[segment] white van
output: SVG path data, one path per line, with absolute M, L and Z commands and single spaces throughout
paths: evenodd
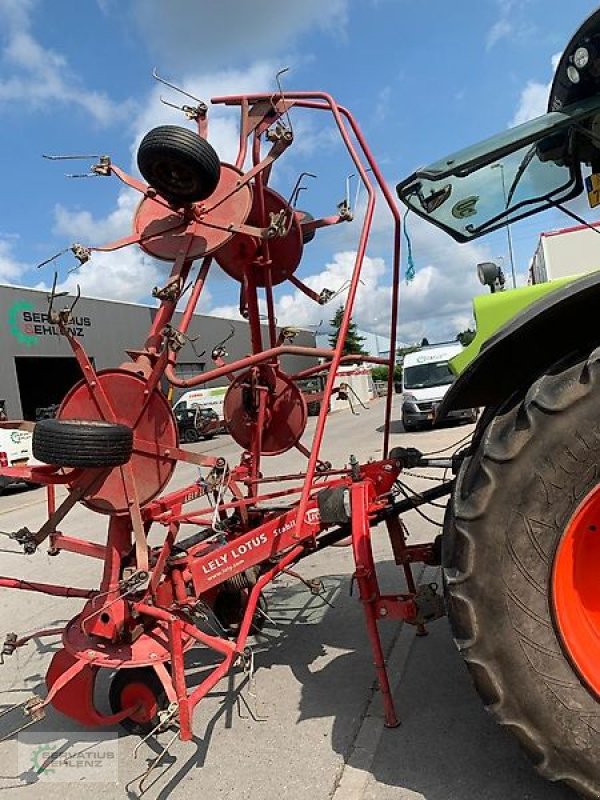
M 9 423 L 3 423 L 8 426 L 0 428 L 0 467 L 10 467 L 27 465 L 32 459 L 32 431 L 18 427 L 18 423 L 14 423 L 15 427 L 8 427 Z M 0 492 L 11 485 L 20 482 L 16 479 L 0 475 Z
M 412 431 L 426 425 L 433 426 L 436 408 L 455 379 L 448 362 L 464 348 L 458 343 L 445 343 L 424 347 L 406 354 L 403 361 L 402 380 L 402 421 L 405 431 Z M 447 418 L 474 422 L 477 418 L 478 409 L 467 409 L 448 413 Z
M 218 415 L 219 419 L 223 419 L 223 405 L 228 386 L 207 389 L 207 388 L 188 391 L 181 396 L 173 406 L 174 411 L 180 409 L 209 408 L 213 409 Z

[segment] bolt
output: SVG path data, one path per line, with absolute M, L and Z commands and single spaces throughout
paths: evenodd
M 388 612 L 386 608 L 385 607 L 381 607 L 379 610 L 379 614 L 382 618 L 383 617 L 387 616 Z

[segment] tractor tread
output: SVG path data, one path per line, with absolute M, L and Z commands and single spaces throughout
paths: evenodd
M 444 576 L 449 615 L 454 637 L 482 700 L 495 719 L 514 734 L 542 776 L 552 781 L 561 781 L 587 798 L 600 798 L 600 708 L 597 698 L 584 685 L 566 657 L 554 625 L 548 590 L 554 553 L 566 523 L 580 501 L 600 478 L 600 426 L 593 425 L 600 396 L 600 347 L 585 360 L 538 378 L 518 403 L 513 399 L 479 430 L 477 447 L 461 466 L 447 516 L 444 537 Z

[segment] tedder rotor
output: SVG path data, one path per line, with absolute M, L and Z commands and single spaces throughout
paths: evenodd
M 46 676 L 47 695 L 30 699 L 22 708 L 34 722 L 49 704 L 84 726 L 122 725 L 143 734 L 174 723 L 182 740 L 191 740 L 193 709 L 234 666 L 248 657 L 247 640 L 261 619 L 264 587 L 302 558 L 345 539 L 351 541 L 356 566 L 354 575 L 361 599 L 388 726 L 397 725 L 378 629 L 378 620 L 400 619 L 420 627 L 444 613 L 434 586 L 416 587 L 410 564 L 414 561 L 435 563 L 434 545 L 407 545 L 399 513 L 448 491 L 451 483 L 411 500 L 400 498 L 394 487 L 402 468 L 424 462 L 416 450 L 389 447 L 400 266 L 400 221 L 398 209 L 352 114 L 326 93 L 281 92 L 212 98 L 212 102 L 240 108 L 240 147 L 235 163 L 223 163 L 207 140 L 208 116 L 205 104 L 183 108 L 198 130 L 166 125 L 151 130 L 139 145 L 138 164 L 146 183 L 127 174 L 105 156 L 92 169 L 97 175 L 114 175 L 141 195 L 130 236 L 100 247 L 72 246 L 82 264 L 94 250 L 114 251 L 132 244 L 172 265 L 168 281 L 152 293 L 159 302 L 146 341 L 117 368 L 98 370 L 70 329 L 71 309 L 56 310 L 56 293 L 51 294 L 49 316 L 68 342 L 84 376 L 61 402 L 56 418 L 37 422 L 33 435 L 34 456 L 43 464 L 2 469 L 1 473 L 48 486 L 48 518 L 39 530 L 22 529 L 11 535 L 30 555 L 44 544 L 53 555 L 66 551 L 103 562 L 101 586 L 94 590 L 0 577 L 0 587 L 82 598 L 84 607 L 62 630 L 62 646 L 53 657 Z M 338 342 L 335 348 L 297 347 L 290 341 L 294 331 L 277 328 L 273 288 L 287 280 L 318 304 L 326 304 L 334 292 L 312 290 L 299 276 L 304 248 L 320 229 L 353 219 L 348 203 L 342 203 L 333 216 L 314 218 L 283 197 L 268 184 L 274 166 L 295 141 L 288 117 L 296 108 L 329 114 L 365 188 L 366 204 Z M 347 359 L 341 352 L 355 302 L 377 199 L 382 197 L 393 219 L 393 272 L 389 359 L 358 357 L 389 366 L 382 459 L 333 467 L 324 457 L 321 446 L 338 368 Z M 239 284 L 240 312 L 248 321 L 251 350 L 248 356 L 229 363 L 223 347 L 214 349 L 212 369 L 184 380 L 176 371 L 178 355 L 210 270 L 220 269 Z M 223 377 L 230 381 L 223 408 L 228 431 L 243 451 L 238 464 L 181 448 L 174 416 L 164 390 L 165 384 L 182 388 L 203 386 Z M 371 528 L 385 522 L 396 560 L 406 575 L 407 591 L 391 595 L 380 592 L 371 545 Z M 76 502 L 106 519 L 106 541 L 101 545 L 64 532 L 63 525 Z M 296 448 L 307 458 L 302 473 L 278 476 L 278 489 L 272 491 L 260 468 L 264 458 L 281 456 Z M 188 687 L 183 654 L 198 644 L 215 652 L 220 659 L 198 686 Z M 312 441 L 306 436 L 307 406 L 297 380 L 321 374 L 327 379 Z M 109 694 L 113 713 L 103 714 L 94 706 L 94 685 L 102 669 L 114 672 Z M 164 494 L 179 460 L 199 466 L 200 480 Z M 294 374 L 285 373 L 281 360 L 288 355 L 307 357 L 312 365 Z M 195 261 L 200 261 L 178 326 L 173 315 L 187 288 Z M 220 620 L 222 629 L 208 631 L 197 621 L 209 614 Z M 148 546 L 149 532 L 157 526 L 163 531 L 159 546 Z M 8 653 L 25 642 L 14 637 L 4 645 Z M 266 324 L 259 313 L 259 295 L 265 299 Z M 57 503 L 56 486 L 65 487 L 67 496 Z M 183 536 L 182 526 L 196 526 L 193 535 Z

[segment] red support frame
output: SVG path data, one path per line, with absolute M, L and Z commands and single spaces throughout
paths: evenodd
M 156 203 L 156 224 L 97 250 L 160 242 L 173 263 L 167 285 L 157 293 L 160 303 L 143 346 L 116 370 L 97 371 L 79 341 L 68 332 L 68 314 L 58 315 L 58 323 L 82 370 L 84 380 L 65 400 L 57 416 L 80 411 L 83 418 L 130 425 L 134 435 L 131 461 L 112 470 L 66 469 L 45 466 L 7 469 L 2 472 L 48 485 L 48 522 L 35 534 L 22 530 L 16 538 L 32 551 L 48 538 L 52 555 L 65 551 L 104 561 L 100 588 L 91 590 L 0 577 L 0 586 L 86 599 L 84 608 L 65 628 L 62 647 L 49 670 L 49 700 L 80 721 L 99 726 L 123 719 L 132 709 L 104 717 L 93 707 L 92 694 L 98 668 L 153 667 L 170 702 L 176 703 L 181 739 L 191 740 L 193 709 L 244 654 L 263 589 L 277 576 L 315 549 L 321 537 L 338 527 L 351 543 L 356 566 L 355 573 L 388 726 L 398 724 L 377 625 L 384 619 L 397 619 L 421 626 L 411 563 L 431 556 L 431 546 L 406 546 L 402 529 L 394 519 L 392 489 L 402 464 L 388 457 L 400 278 L 400 216 L 381 172 L 353 116 L 327 93 L 293 92 L 286 96 L 259 94 L 212 98 L 217 103 L 240 107 L 240 145 L 235 167 L 226 167 L 228 184 L 205 201 L 178 209 L 145 184 L 112 165 L 108 171 L 143 195 L 142 204 Z M 301 232 L 312 233 L 350 218 L 348 212 L 299 224 L 293 206 L 282 199 L 282 210 L 267 212 L 267 201 L 275 195 L 267 186 L 275 163 L 293 143 L 293 132 L 280 122 L 295 108 L 329 113 L 368 195 L 336 348 L 311 348 L 284 344 L 275 319 L 275 287 L 283 275 L 319 305 L 327 297 L 311 290 L 294 273 Z M 393 218 L 393 279 L 389 358 L 367 357 L 351 359 L 389 365 L 382 459 L 333 469 L 320 455 L 338 368 L 349 360 L 341 351 L 354 308 L 379 190 Z M 243 305 L 248 317 L 251 353 L 228 364 L 221 350 L 214 355 L 215 367 L 185 380 L 176 375 L 177 360 L 213 262 L 236 237 L 243 237 L 240 252 L 255 252 L 251 259 L 237 265 Z M 181 449 L 171 413 L 164 410 L 161 380 L 184 389 L 226 378 L 241 398 L 234 411 L 248 419 L 249 443 L 236 467 L 220 458 Z M 292 381 L 321 373 L 327 375 L 312 441 L 301 442 L 302 427 L 277 454 L 293 446 L 307 458 L 303 472 L 277 476 L 283 487 L 268 492 L 269 479 L 262 476 L 261 464 L 276 411 L 274 385 L 290 401 L 279 420 L 304 401 Z M 189 621 L 198 608 L 213 609 L 225 585 L 242 576 L 247 585 L 237 633 L 231 640 L 203 632 Z M 408 592 L 392 595 L 380 593 L 371 544 L 371 529 L 386 511 L 396 561 L 404 570 Z M 109 515 L 106 544 L 96 544 L 56 529 L 79 500 Z M 194 690 L 187 689 L 184 660 L 186 650 L 198 643 L 213 650 L 223 659 Z M 195 463 L 203 469 L 198 482 L 163 495 L 177 461 Z M 281 359 L 289 355 L 323 359 L 323 363 L 284 377 Z M 197 258 L 202 260 L 177 327 L 172 319 Z M 320 505 L 320 492 L 335 492 L 349 515 L 339 510 L 337 518 Z M 161 525 L 166 531 L 159 547 L 147 545 L 152 525 Z M 57 508 L 53 485 L 66 485 L 68 496 Z M 262 290 L 267 310 L 265 337 L 258 298 Z M 184 524 L 199 526 L 196 537 L 181 538 Z M 231 209 L 232 219 L 216 218 L 226 207 Z M 203 117 L 198 130 L 204 136 L 208 123 Z M 261 153 L 265 137 L 272 143 L 267 153 Z M 289 254 L 289 274 L 280 268 Z M 166 208 L 175 221 L 163 221 Z M 250 153 L 251 168 L 242 172 Z

